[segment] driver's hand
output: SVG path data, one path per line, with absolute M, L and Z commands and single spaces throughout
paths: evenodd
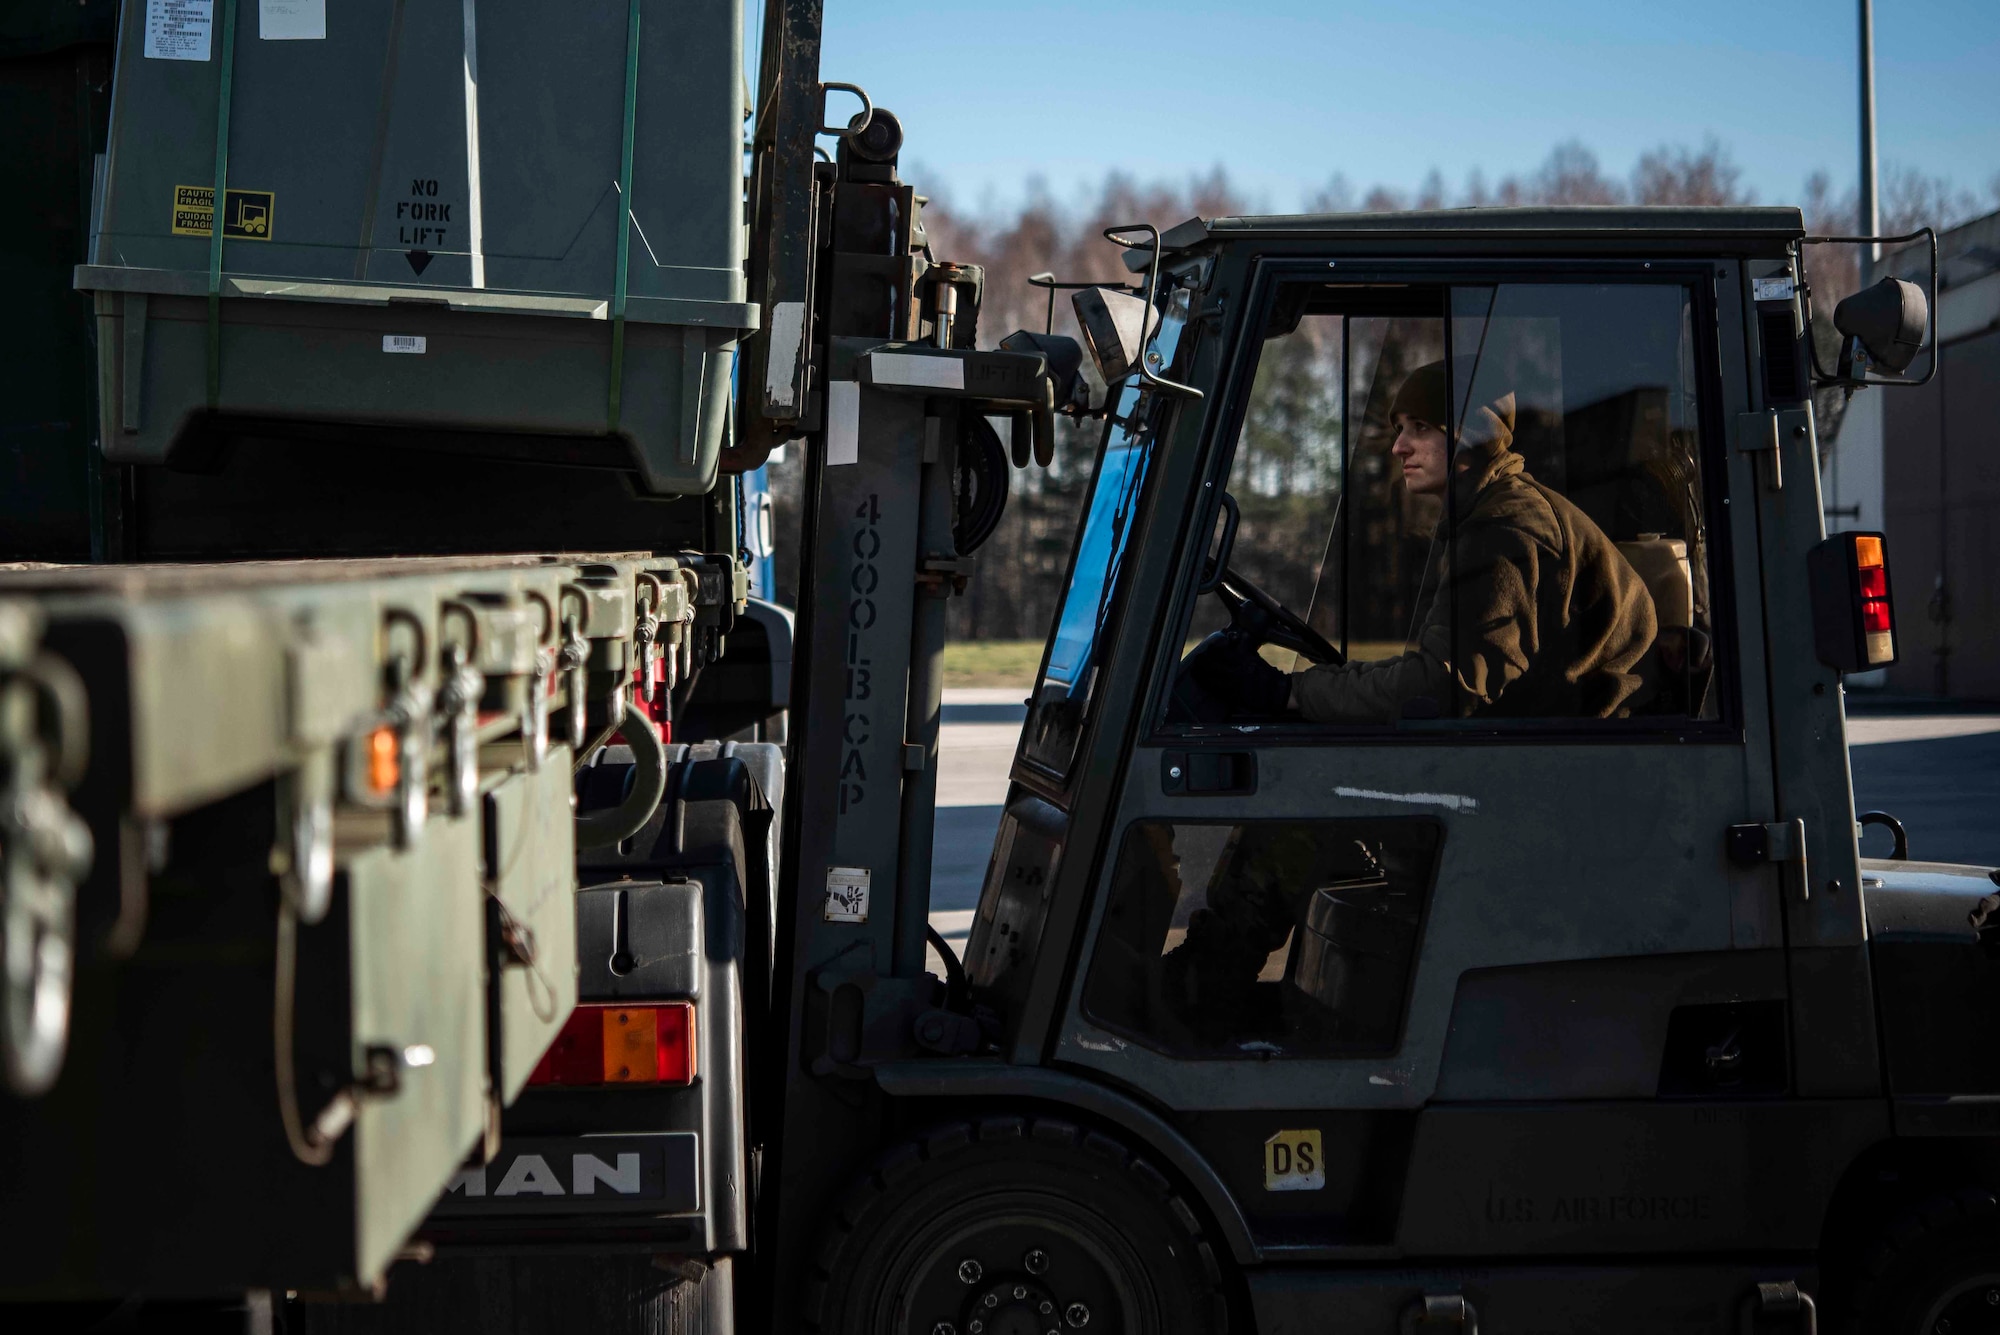
M 1254 642 L 1242 634 L 1226 634 L 1213 649 L 1196 657 L 1190 666 L 1197 682 L 1207 694 L 1244 712 L 1262 715 L 1282 714 L 1289 704 L 1291 684 L 1289 676 L 1262 659 Z

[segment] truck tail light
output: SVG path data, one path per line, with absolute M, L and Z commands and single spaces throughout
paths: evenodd
M 694 1004 L 686 1002 L 631 1004 L 580 1003 L 528 1080 L 530 1086 L 689 1085 L 697 1075 Z
M 1858 672 L 1891 665 L 1897 658 L 1892 597 L 1884 537 L 1880 533 L 1850 532 L 1824 539 L 1810 554 L 1809 566 L 1817 657 L 1841 672 Z
M 1859 601 L 1862 627 L 1865 638 L 1864 652 L 1870 667 L 1893 663 L 1896 657 L 1893 617 L 1889 596 L 1888 574 L 1883 541 L 1880 535 L 1862 534 L 1854 536 L 1852 542 L 1856 564 L 1855 592 Z

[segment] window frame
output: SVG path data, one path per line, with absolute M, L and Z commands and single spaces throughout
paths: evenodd
M 1032 703 L 1045 680 L 1061 620 L 1082 552 L 1082 538 L 1102 483 L 1111 435 L 1121 420 L 1137 421 L 1149 416 L 1148 439 L 1139 447 L 1151 452 L 1146 474 L 1132 500 L 1133 529 L 1127 536 L 1123 564 L 1128 571 L 1144 540 L 1144 531 L 1159 497 L 1162 457 L 1190 401 L 1144 383 L 1135 372 L 1107 389 L 1109 410 L 1096 439 L 1090 479 L 1079 508 L 1062 577 L 1063 592 L 1044 642 L 1028 697 Z M 1079 762 L 1089 753 L 1102 713 L 1102 693 L 1095 690 L 1078 724 L 1075 743 L 1061 768 L 1030 754 L 1025 728 L 1034 722 L 1032 704 L 1009 776 L 1032 792 L 1067 809 L 1066 795 L 1082 771 Z M 1118 579 L 1105 606 L 1104 624 L 1109 631 L 1099 656 L 1109 662 L 1119 637 L 1129 631 L 1126 623 L 1131 595 L 1129 575 Z M 1172 361 L 1158 371 L 1165 375 L 1185 374 L 1207 332 L 1205 322 L 1191 314 L 1182 321 Z M 1127 388 L 1136 388 L 1139 394 L 1129 417 L 1118 418 L 1115 406 Z M 1163 289 L 1159 319 L 1174 299 L 1190 300 L 1183 288 Z
M 1534 718 L 1406 720 L 1387 724 L 1319 724 L 1300 720 L 1258 724 L 1249 733 L 1257 746 L 1378 745 L 1387 740 L 1416 745 L 1499 744 L 1733 744 L 1744 740 L 1739 607 L 1735 587 L 1735 547 L 1728 485 L 1729 439 L 1723 413 L 1716 261 L 1708 256 L 1667 259 L 1415 259 L 1291 255 L 1254 257 L 1240 348 L 1227 370 L 1197 485 L 1191 489 L 1187 532 L 1212 535 L 1242 432 L 1264 345 L 1258 334 L 1270 317 L 1279 291 L 1288 282 L 1398 283 L 1442 289 L 1446 314 L 1452 287 L 1563 283 L 1676 286 L 1686 291 L 1690 305 L 1703 503 L 1708 522 L 1710 618 L 1716 633 L 1716 718 L 1705 720 L 1668 716 L 1602 719 Z M 1245 744 L 1246 724 L 1174 724 L 1166 718 L 1182 646 L 1193 622 L 1195 589 L 1210 543 L 1189 543 L 1175 576 L 1143 717 L 1146 745 L 1180 745 L 1211 740 Z M 1349 447 L 1343 422 L 1342 473 L 1345 486 Z M 1348 412 L 1347 388 L 1342 386 L 1342 412 Z

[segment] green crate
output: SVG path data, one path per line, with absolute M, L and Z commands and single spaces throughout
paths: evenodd
M 600 457 L 635 469 L 650 492 L 701 492 L 713 485 L 737 340 L 757 322 L 743 279 L 741 0 L 667 7 L 658 0 L 576 0 L 557 15 L 531 0 L 473 0 L 458 6 L 359 0 L 328 8 L 321 38 L 266 40 L 257 8 L 239 0 L 215 0 L 210 30 L 182 35 L 175 59 L 149 33 L 144 2 L 127 0 L 121 25 L 108 148 L 90 264 L 78 267 L 76 286 L 97 296 L 103 452 L 115 462 L 156 463 L 220 431 L 298 437 L 301 448 L 334 448 L 354 430 L 511 437 L 507 453 L 567 460 Z M 221 245 L 212 244 L 218 156 L 225 161 Z

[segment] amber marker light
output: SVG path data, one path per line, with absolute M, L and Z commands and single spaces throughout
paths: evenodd
M 377 794 L 388 794 L 396 789 L 401 778 L 400 745 L 395 729 L 385 725 L 374 728 L 366 738 L 367 779 L 370 789 Z

